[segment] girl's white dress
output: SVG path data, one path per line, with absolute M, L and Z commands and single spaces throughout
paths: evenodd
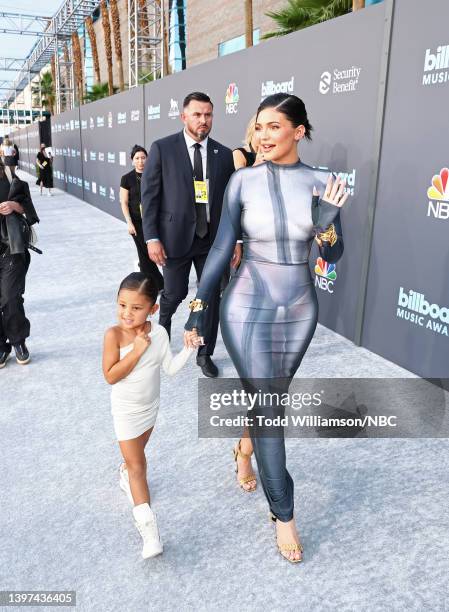
M 113 385 L 111 393 L 111 410 L 116 434 L 118 441 L 136 438 L 154 426 L 159 408 L 160 394 L 160 370 L 161 366 L 168 375 L 173 375 L 184 366 L 194 349 L 184 347 L 182 351 L 174 357 L 171 353 L 167 331 L 161 325 L 153 323 L 150 334 L 151 343 L 134 368 L 126 377 Z M 133 348 L 133 344 L 120 348 L 120 359 L 124 358 Z

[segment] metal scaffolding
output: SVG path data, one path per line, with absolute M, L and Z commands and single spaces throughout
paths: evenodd
M 85 18 L 93 13 L 99 4 L 99 0 L 66 0 L 62 6 L 52 18 L 44 18 L 31 15 L 21 15 L 14 13 L 0 13 L 0 19 L 4 16 L 8 21 L 8 27 L 0 30 L 9 33 L 19 34 L 32 33 L 31 24 L 39 23 L 45 27 L 39 32 L 33 31 L 34 36 L 38 35 L 39 39 L 33 47 L 28 57 L 23 64 L 17 77 L 4 97 L 3 106 L 8 108 L 16 98 L 31 82 L 31 75 L 37 74 L 50 63 L 53 56 L 55 57 L 55 84 L 56 112 L 58 113 L 65 109 L 70 109 L 74 107 L 74 73 L 72 52 L 69 43 L 71 34 L 79 29 L 84 23 Z
M 162 0 L 128 0 L 129 64 L 129 88 L 136 87 L 142 83 L 157 79 L 163 76 L 164 55 L 163 35 L 164 9 Z
M 50 17 L 46 17 L 27 14 L 8 12 L 0 11 L 0 33 L 7 34 L 13 34 L 35 36 L 41 35 L 43 30 L 47 28 L 51 19 Z

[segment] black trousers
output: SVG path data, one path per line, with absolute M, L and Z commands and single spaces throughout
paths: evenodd
M 24 254 L 0 256 L 0 351 L 5 351 L 8 347 L 7 340 L 11 344 L 16 344 L 25 340 L 30 335 L 30 322 L 25 316 L 23 295 L 25 291 L 25 280 L 30 261 L 30 256 L 28 251 Z
M 137 234 L 132 236 L 137 249 L 140 271 L 146 275 L 154 279 L 155 282 L 159 291 L 164 288 L 164 280 L 162 275 L 159 270 L 158 266 L 149 258 L 147 247 L 144 238 L 142 224 L 141 220 L 132 219 L 132 221 L 136 230 Z
M 199 280 L 211 245 L 209 234 L 204 238 L 195 237 L 191 248 L 188 254 L 179 258 L 167 258 L 163 271 L 164 283 L 164 289 L 160 301 L 160 317 L 159 322 L 167 331 L 170 337 L 171 329 L 171 320 L 179 305 L 187 297 L 190 271 L 193 262 Z M 215 347 L 218 329 L 219 315 L 220 287 L 216 287 L 205 314 L 204 329 L 205 345 L 199 348 L 198 355 L 212 355 Z M 185 315 L 185 320 L 187 320 L 189 312 L 186 308 Z

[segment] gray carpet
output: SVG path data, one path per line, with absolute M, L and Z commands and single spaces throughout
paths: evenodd
M 174 379 L 163 378 L 161 412 L 148 448 L 149 482 L 165 548 L 163 557 L 145 561 L 140 556 L 141 544 L 126 497 L 118 487 L 119 448 L 114 438 L 109 405 L 109 389 L 101 375 L 101 347 L 104 330 L 115 322 L 115 297 L 119 281 L 134 267 L 135 247 L 121 222 L 59 191 L 53 198 L 41 197 L 33 190 L 41 222 L 38 229 L 43 256 L 32 255 L 25 305 L 33 327 L 28 344 L 33 362 L 24 368 L 11 361 L 0 373 L 0 415 L 2 435 L 0 589 L 76 589 L 79 610 L 128 612 L 186 610 L 250 611 L 254 610 L 359 611 L 448 611 L 449 465 L 446 440 L 287 440 L 289 469 L 296 483 L 295 497 L 298 523 L 305 550 L 304 563 L 291 566 L 277 554 L 261 487 L 254 495 L 244 494 L 236 485 L 231 454 L 232 440 L 199 440 L 197 435 L 196 386 L 198 371 L 193 359 Z M 300 370 L 303 376 L 321 375 L 323 364 L 335 376 L 412 376 L 399 368 L 320 326 Z M 174 319 L 173 349 L 181 348 L 181 330 L 187 313 L 184 306 Z M 215 360 L 227 377 L 235 372 L 220 340 Z

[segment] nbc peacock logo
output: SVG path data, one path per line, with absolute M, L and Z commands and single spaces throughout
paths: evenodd
M 227 88 L 225 100 L 226 106 L 226 114 L 236 114 L 238 109 L 239 95 L 238 91 L 238 87 L 236 83 L 230 83 Z
M 316 263 L 314 270 L 315 272 L 315 286 L 322 290 L 332 294 L 333 292 L 333 286 L 335 281 L 337 277 L 336 269 L 336 265 L 331 263 L 326 262 L 322 257 L 318 257 Z
M 439 219 L 443 219 L 447 220 L 449 217 L 449 169 L 446 167 L 441 169 L 439 174 L 433 176 L 431 185 L 426 192 L 429 199 L 427 216 L 432 216 Z

